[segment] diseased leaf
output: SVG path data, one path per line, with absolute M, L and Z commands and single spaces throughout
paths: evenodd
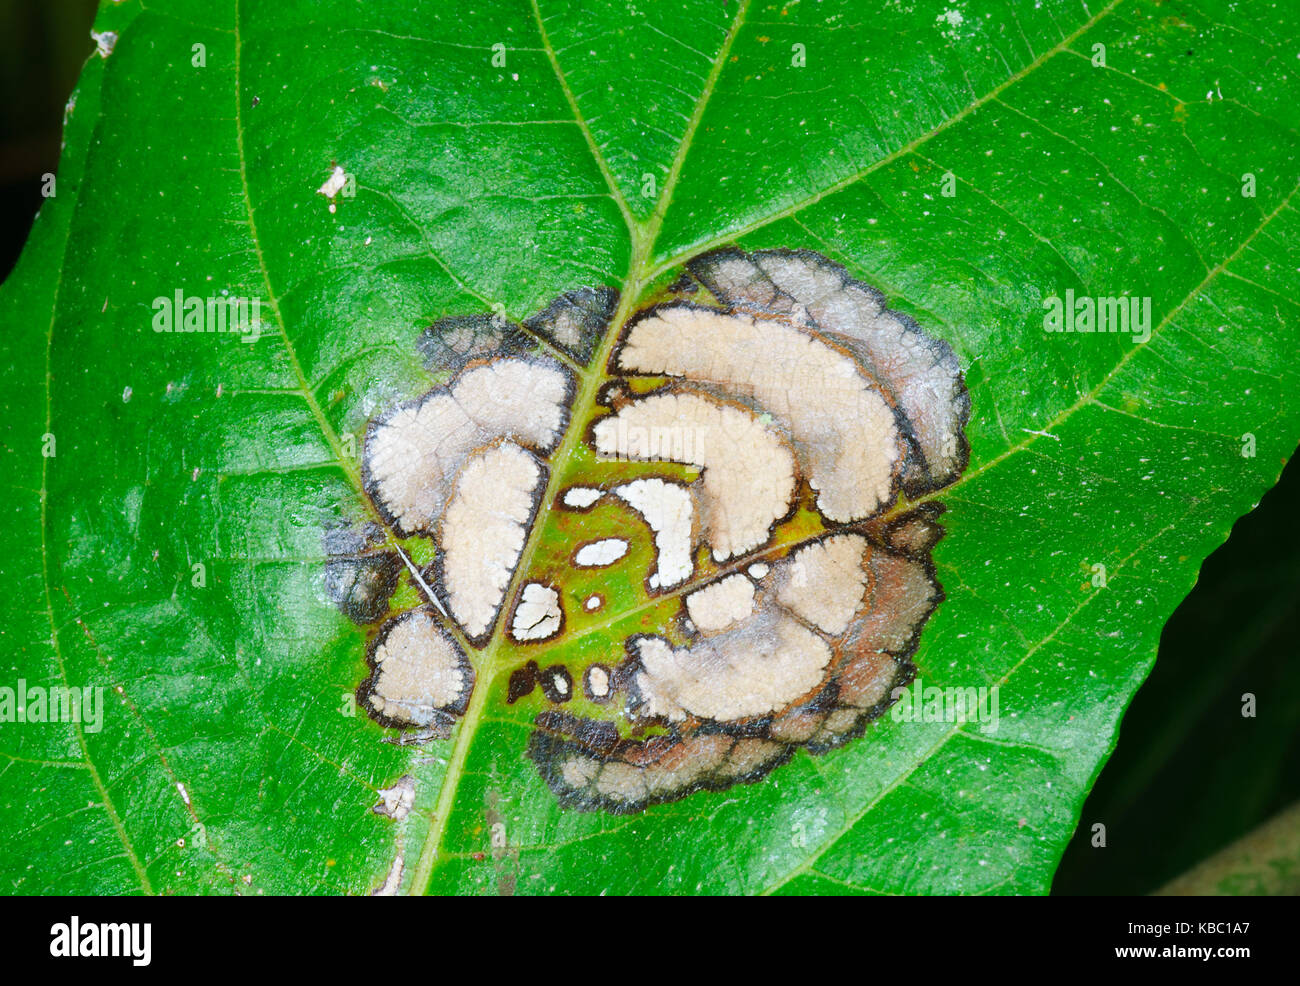
M 1234 4 L 884 4 L 549 4 L 125 3 L 100 11 L 98 45 L 70 107 L 58 186 L 0 300 L 5 326 L 6 680 L 0 682 L 0 881 L 13 892 L 1043 892 L 1169 615 L 1234 519 L 1256 503 L 1296 444 L 1297 106 L 1286 85 L 1298 38 L 1284 11 Z M 54 715 L 48 700 L 84 688 L 79 715 Z

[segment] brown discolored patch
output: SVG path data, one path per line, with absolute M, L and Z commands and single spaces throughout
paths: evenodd
M 518 700 L 532 693 L 536 687 L 536 676 L 539 668 L 535 661 L 529 661 L 526 665 L 513 671 L 508 679 L 507 704 L 512 704 Z
M 375 622 L 385 614 L 404 568 L 399 558 L 393 552 L 380 552 L 373 555 L 331 559 L 326 562 L 326 592 L 345 615 L 355 623 L 363 625 Z

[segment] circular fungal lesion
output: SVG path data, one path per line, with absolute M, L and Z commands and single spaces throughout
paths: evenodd
M 609 326 L 618 296 L 608 289 L 576 289 L 518 325 L 490 315 L 443 318 L 421 338 L 420 349 L 446 382 L 377 416 L 366 431 L 362 478 L 387 529 L 331 550 L 326 582 L 330 597 L 357 622 L 378 627 L 368 654 L 371 673 L 358 691 L 365 710 L 383 724 L 421 735 L 443 735 L 466 706 L 475 675 L 468 656 L 499 632 L 522 656 L 506 683 L 505 700 L 536 718 L 527 753 L 565 806 L 622 813 L 759 778 L 802 750 L 818 754 L 859 736 L 910 679 L 919 634 L 943 596 L 931 560 L 942 507 L 931 498 L 965 470 L 970 402 L 954 351 L 838 264 L 806 250 L 743 251 L 728 248 L 692 259 L 677 283 L 618 327 Z M 569 421 L 577 366 L 585 366 L 606 332 L 619 331 L 601 388 L 590 420 Z M 578 465 L 551 461 L 567 430 L 582 428 Z M 518 571 L 530 529 L 541 522 L 550 527 L 524 573 Z M 537 516 L 553 470 L 568 470 L 546 517 Z M 430 545 L 418 566 L 400 551 L 411 540 Z M 414 588 L 421 605 L 393 615 Z
M 536 674 L 537 684 L 548 701 L 558 705 L 570 701 L 574 696 L 573 678 L 566 666 L 557 664 L 539 670 Z

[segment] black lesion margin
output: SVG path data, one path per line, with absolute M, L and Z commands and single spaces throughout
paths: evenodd
M 563 634 L 567 628 L 568 619 L 562 590 L 549 582 L 536 580 L 520 584 L 518 592 L 508 608 L 506 615 L 508 622 L 508 634 L 512 643 L 519 647 L 529 647 L 547 644 Z M 523 593 L 529 584 L 537 584 L 556 592 L 556 606 L 559 612 L 559 621 L 556 628 L 546 636 L 527 639 L 519 639 L 514 634 L 514 616 L 523 600 Z M 502 611 L 507 610 L 506 601 L 503 597 Z M 529 526 L 536 521 L 534 517 Z
M 609 703 L 615 695 L 615 670 L 604 664 L 599 662 L 588 666 L 583 674 L 583 688 L 585 697 L 592 702 L 603 705 Z M 590 676 L 593 671 L 598 669 L 606 675 L 606 692 L 602 695 L 595 695 L 590 686 Z
M 493 313 L 448 316 L 437 320 L 424 330 L 418 338 L 416 346 L 427 370 L 433 375 L 449 375 L 449 382 L 472 363 L 507 356 L 527 357 L 536 353 L 536 344 L 514 323 Z
M 575 698 L 573 678 L 567 667 L 561 664 L 555 664 L 542 669 L 536 674 L 537 682 L 548 701 L 554 704 L 563 704 Z M 564 688 L 560 688 L 560 683 L 564 683 Z

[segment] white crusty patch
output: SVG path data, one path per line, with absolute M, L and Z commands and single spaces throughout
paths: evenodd
M 91 36 L 96 45 L 97 54 L 102 58 L 106 59 L 111 55 L 118 40 L 119 36 L 117 32 L 110 31 L 102 32 L 96 32 L 92 30 Z
M 889 500 L 901 461 L 901 438 L 892 409 L 876 385 L 852 357 L 801 329 L 780 321 L 682 305 L 663 308 L 634 324 L 619 355 L 619 366 L 626 372 L 676 376 L 719 385 L 727 392 L 748 395 L 787 426 L 798 445 L 821 512 L 831 521 L 846 522 L 871 517 Z
M 767 575 L 770 570 L 770 566 L 766 563 L 761 562 L 757 562 L 749 566 L 747 571 L 752 578 L 757 579 L 761 579 Z
M 346 171 L 340 166 L 335 165 L 324 183 L 317 189 L 317 193 L 333 199 L 345 187 L 347 180 Z
M 584 607 L 587 611 L 592 612 L 600 609 L 602 604 L 602 598 L 598 595 L 592 595 L 585 600 Z
M 867 547 L 866 538 L 855 534 L 841 534 L 804 546 L 778 565 L 777 580 L 777 601 L 782 606 L 829 635 L 840 635 L 847 629 L 863 600 L 868 577 L 863 562 Z
M 561 775 L 565 783 L 573 788 L 583 788 L 600 772 L 601 764 L 593 759 L 582 757 L 574 757 L 566 760 L 561 767 Z
M 380 801 L 373 806 L 373 812 L 400 821 L 405 818 L 414 804 L 415 792 L 415 781 L 411 775 L 404 775 L 390 787 L 379 790 Z
M 544 325 L 553 340 L 557 342 L 562 346 L 572 349 L 579 347 L 583 341 L 583 325 L 575 316 L 572 308 L 566 306 L 558 309 L 553 316 L 545 320 Z
M 552 449 L 562 431 L 568 394 L 568 378 L 558 366 L 516 358 L 505 358 L 474 367 L 459 376 L 451 392 L 456 401 L 482 430 L 496 436 L 507 436 L 544 452 Z
M 541 583 L 531 582 L 524 586 L 519 603 L 515 610 L 510 634 L 516 641 L 525 642 L 547 639 L 559 631 L 563 620 L 558 591 Z
M 463 372 L 449 390 L 437 389 L 420 400 L 402 406 L 372 429 L 367 442 L 367 470 L 377 499 L 394 519 L 403 534 L 429 530 L 447 503 L 456 476 L 473 450 L 504 438 L 545 453 L 554 448 L 565 422 L 569 383 L 563 371 L 554 365 L 506 357 Z
M 439 711 L 457 707 L 463 700 L 471 684 L 470 674 L 465 665 L 459 648 L 428 612 L 417 610 L 395 623 L 375 649 L 374 657 L 376 676 L 368 701 L 376 712 L 388 718 L 425 726 L 434 722 Z
M 689 491 L 682 485 L 655 477 L 637 480 L 615 488 L 614 493 L 640 515 L 653 532 L 657 558 L 655 569 L 649 574 L 648 583 L 651 590 L 671 588 L 684 582 L 693 572 L 691 550 L 694 515 L 693 503 Z
M 831 648 L 814 633 L 774 607 L 765 607 L 758 615 L 736 628 L 704 639 L 690 648 L 675 648 L 661 636 L 640 637 L 634 645 L 639 667 L 634 680 L 643 705 L 638 710 L 642 715 L 680 721 L 691 715 L 723 722 L 774 714 L 815 688 L 821 681 L 832 656 Z
M 587 487 L 570 487 L 563 494 L 562 501 L 565 506 L 576 509 L 586 509 L 598 501 L 603 495 L 603 490 Z
M 685 601 L 691 619 L 698 631 L 709 632 L 725 630 L 747 619 L 752 615 L 755 601 L 754 584 L 744 575 L 735 574 L 721 579 L 687 595 Z
M 696 392 L 668 392 L 634 400 L 595 424 L 593 434 L 596 451 L 603 455 L 642 460 L 664 460 L 694 465 L 703 471 L 702 519 L 715 560 L 722 561 L 742 554 L 768 541 L 771 524 L 791 510 L 796 482 L 793 452 L 781 435 L 749 411 Z
M 606 538 L 582 544 L 574 554 L 574 565 L 585 568 L 609 566 L 625 556 L 629 548 L 628 542 L 620 538 Z
M 452 615 L 471 638 L 481 637 L 494 621 L 522 549 L 535 504 L 535 494 L 543 479 L 542 467 L 532 455 L 514 444 L 506 443 L 474 452 L 458 475 L 455 492 L 440 524 L 438 541 L 442 552 L 442 582 Z

